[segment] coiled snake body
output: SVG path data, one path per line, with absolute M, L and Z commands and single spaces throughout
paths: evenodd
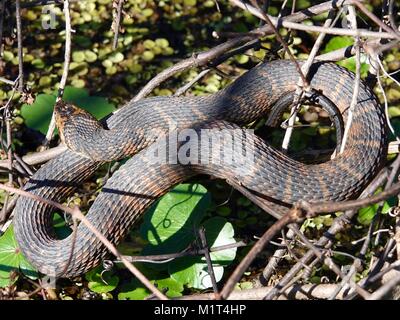
M 268 113 L 276 102 L 295 91 L 298 75 L 293 62 L 281 60 L 259 65 L 216 94 L 202 97 L 155 97 L 128 104 L 106 120 L 104 128 L 78 109 L 64 105 L 58 113 L 58 122 L 61 127 L 62 137 L 75 152 L 68 150 L 40 168 L 24 188 L 36 195 L 59 202 L 63 201 L 76 187 L 95 172 L 106 160 L 121 158 L 140 152 L 129 160 L 109 179 L 87 214 L 88 218 L 96 228 L 115 244 L 120 242 L 137 219 L 153 202 L 173 186 L 198 173 L 204 173 L 230 181 L 234 181 L 262 194 L 281 205 L 289 206 L 298 200 L 342 200 L 355 197 L 376 174 L 385 160 L 387 151 L 387 138 L 385 116 L 374 95 L 368 87 L 361 83 L 353 120 L 344 152 L 328 162 L 315 165 L 307 165 L 293 160 L 270 146 L 252 133 L 245 130 L 223 130 L 239 128 L 236 124 L 248 123 Z M 23 253 L 34 266 L 43 273 L 58 276 L 69 277 L 81 274 L 98 265 L 108 252 L 99 240 L 81 223 L 78 227 L 71 260 L 72 238 L 57 239 L 52 226 L 52 207 L 29 198 L 20 198 L 14 211 L 14 227 L 16 238 Z M 148 161 L 148 145 L 159 146 L 166 142 L 156 139 L 170 129 L 177 130 L 188 127 L 212 128 L 227 136 L 239 136 L 245 144 L 254 146 L 254 160 L 240 165 L 210 162 L 206 164 L 184 165 L 167 163 L 155 165 Z M 312 65 L 309 77 L 311 87 L 333 103 L 346 119 L 353 93 L 354 75 L 331 62 Z M 217 156 L 224 157 L 226 150 L 215 148 Z M 205 151 L 199 146 L 199 154 Z

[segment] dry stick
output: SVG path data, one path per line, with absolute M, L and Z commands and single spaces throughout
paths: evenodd
M 346 58 L 352 57 L 355 53 L 354 47 L 355 46 L 351 45 L 350 46 L 320 55 L 315 58 L 316 60 L 321 61 L 338 61 L 343 59 Z
M 12 150 L 11 147 L 12 143 L 11 128 L 11 120 L 10 107 L 12 99 L 13 98 L 18 85 L 20 84 L 19 79 L 22 74 L 20 73 L 14 83 L 11 96 L 10 97 L 5 105 L 2 109 L 4 109 L 5 120 L 6 124 L 6 129 L 7 147 L 6 145 L 7 153 L 6 168 L 9 172 L 9 183 L 11 187 L 13 183 L 13 177 L 12 173 L 13 169 Z M 0 215 L 0 223 L 3 224 L 7 219 L 8 213 L 7 209 L 9 200 L 9 194 L 10 193 L 6 192 L 3 208 Z M 2 144 L 3 146 L 3 140 L 1 140 Z
M 349 109 L 346 124 L 340 149 L 340 153 L 344 152 L 347 140 L 350 130 L 353 118 L 354 110 L 358 102 L 359 89 L 360 85 L 360 71 L 361 67 L 360 56 L 360 40 L 358 36 L 356 36 L 355 41 L 355 52 L 356 68 L 354 86 L 352 98 Z M 353 6 L 348 6 L 348 18 L 350 22 L 352 29 L 356 31 L 357 29 L 356 13 Z
M 211 279 L 213 291 L 216 295 L 218 292 L 218 288 L 216 279 L 210 254 L 208 247 L 204 226 L 199 229 L 199 236 L 201 244 L 201 246 L 204 252 L 204 256 L 206 260 L 207 265 L 208 273 Z
M 6 229 L 7 222 L 10 221 L 11 217 L 11 213 L 17 203 L 18 195 L 15 195 L 9 200 L 8 205 L 8 206 L 2 209 L 2 213 L 3 217 L 9 217 L 9 220 L 7 221 L 4 220 L 6 219 L 3 219 L 3 222 L 0 222 L 0 236 Z
M 24 82 L 23 61 L 23 57 L 22 36 L 21 23 L 20 4 L 20 0 L 16 0 L 15 4 L 16 8 L 16 21 L 17 33 L 18 53 L 18 67 L 19 71 L 18 86 L 18 90 L 23 93 Z
M 282 249 L 277 249 L 270 258 L 267 264 L 262 273 L 262 278 L 259 280 L 263 283 L 268 283 L 269 280 L 278 265 L 280 261 L 285 255 L 287 252 L 287 248 L 280 248 Z M 287 233 L 286 237 L 290 239 L 294 236 L 293 231 L 289 230 Z M 282 240 L 280 244 L 285 244 L 284 240 Z
M 341 271 L 340 269 L 334 262 L 330 256 L 328 256 L 319 249 L 314 245 L 302 234 L 299 231 L 295 233 L 299 236 L 309 249 L 313 251 L 315 256 L 320 260 L 322 260 L 326 266 L 327 266 L 335 273 L 344 281 L 349 284 L 352 288 L 354 288 L 358 294 L 359 294 L 365 299 L 369 297 L 369 293 L 353 281 L 348 275 L 344 275 Z
M 400 220 L 399 213 L 397 213 L 397 215 L 395 219 L 395 224 L 394 228 L 395 232 L 394 239 L 396 243 L 396 249 L 397 261 L 400 262 Z
M 386 118 L 388 126 L 393 135 L 395 136 L 396 140 L 395 144 L 396 144 L 400 143 L 400 139 L 393 127 L 390 120 L 389 113 L 388 108 L 389 110 L 387 95 L 386 97 L 386 92 L 384 91 L 382 83 L 380 77 L 380 70 L 382 70 L 384 76 L 388 77 L 390 79 L 400 87 L 400 82 L 386 72 L 378 55 L 375 55 L 375 60 L 379 66 L 377 74 L 377 81 L 380 89 L 382 93 L 384 99 L 385 111 Z
M 71 208 L 60 204 L 54 201 L 46 199 L 30 193 L 26 191 L 0 184 L 0 189 L 19 194 L 19 195 L 30 198 L 36 201 L 39 201 L 45 204 L 49 205 L 69 214 L 74 218 L 81 221 L 108 249 L 111 253 L 121 260 L 121 261 L 133 275 L 137 277 L 153 294 L 162 300 L 167 300 L 167 297 L 160 292 L 141 272 L 121 255 L 112 243 L 99 232 L 93 225 L 81 212 L 78 207 Z
M 396 177 L 399 170 L 400 164 L 400 156 L 397 156 L 396 160 L 392 163 L 391 167 L 391 171 L 389 175 L 388 179 L 386 183 L 385 190 L 388 190 L 392 185 Z M 366 256 L 365 255 L 370 241 L 372 237 L 374 223 L 378 215 L 377 213 L 374 217 L 373 221 L 371 222 L 369 230 L 366 238 L 362 248 L 360 251 L 359 257 L 357 263 L 361 263 L 360 257 Z M 378 208 L 378 212 L 380 212 L 382 208 L 382 203 L 381 203 Z M 366 282 L 362 283 L 360 284 L 366 284 Z M 376 273 L 379 270 L 375 270 Z M 356 263 L 356 261 L 353 262 Z
M 64 0 L 37 0 L 35 1 L 25 2 L 21 4 L 21 8 L 31 8 L 37 6 L 43 6 L 52 4 L 57 5 L 62 5 L 64 2 Z M 71 4 L 72 3 L 75 3 L 80 1 L 82 0 L 69 0 Z
M 381 299 L 393 289 L 398 285 L 400 284 L 400 277 L 395 277 L 382 286 L 372 294 L 371 294 L 367 300 L 379 300 Z
M 398 270 L 400 266 L 400 260 L 398 260 L 396 261 L 385 268 L 379 272 L 375 274 L 371 277 L 369 277 L 367 282 L 369 283 L 373 283 L 379 280 L 390 271 L 396 269 L 394 270 Z
M 280 21 L 273 17 L 269 16 L 269 18 L 276 26 L 279 22 L 283 27 L 291 29 L 312 32 L 322 32 L 328 34 L 336 35 L 357 36 L 376 38 L 395 39 L 399 37 L 392 33 L 383 32 L 379 32 L 369 31 L 364 29 L 360 29 L 355 32 L 353 30 L 338 28 L 328 28 L 317 26 L 311 26 L 294 22 L 284 20 Z M 228 0 L 233 4 L 241 8 L 250 12 L 254 15 L 263 20 L 263 13 L 254 7 L 244 3 L 240 0 Z M 343 6 L 343 1 L 339 3 L 336 3 L 335 7 Z M 353 2 L 348 1 L 347 4 L 352 4 Z
M 377 71 L 376 80 L 377 78 L 378 87 L 382 94 L 384 102 L 384 106 L 386 121 L 389 129 L 392 134 L 393 134 L 397 141 L 398 142 L 400 143 L 400 139 L 397 135 L 390 121 L 390 118 L 388 110 L 389 106 L 388 107 L 388 102 L 385 91 L 382 84 L 380 74 L 380 68 L 378 68 Z M 374 57 L 376 62 L 380 61 L 378 56 L 377 55 Z
M 191 256 L 204 255 L 205 249 L 191 248 L 190 247 L 180 252 L 168 254 L 153 255 L 141 256 L 143 255 L 131 256 L 123 256 L 130 262 L 137 262 L 158 263 L 165 263 L 181 257 Z M 225 250 L 247 246 L 250 245 L 242 241 L 240 241 L 235 243 L 213 247 L 208 249 L 211 252 L 223 251 Z M 121 262 L 118 260 L 111 261 L 115 263 Z
M 341 231 L 350 221 L 357 212 L 353 210 L 351 211 L 347 211 L 342 215 L 334 219 L 332 225 L 324 235 L 320 238 L 316 244 L 318 247 L 322 247 L 329 248 L 333 243 L 334 235 Z M 269 292 L 265 297 L 265 299 L 271 299 L 280 293 L 292 280 L 296 275 L 302 268 L 304 264 L 306 264 L 314 257 L 314 253 L 310 250 L 303 256 L 300 263 L 296 263 L 285 275 L 279 282 L 274 289 Z M 368 196 L 373 194 L 384 182 L 387 178 L 388 174 L 386 169 L 383 169 L 378 175 L 368 186 L 363 192 L 359 198 L 364 198 Z M 316 259 L 312 266 L 319 260 Z
M 390 0 L 389 5 L 388 11 L 389 19 L 390 24 L 395 33 L 398 33 L 396 34 L 400 35 L 400 32 L 396 23 L 394 15 L 397 14 L 394 11 L 394 0 Z
M 295 265 L 299 264 L 303 266 L 300 267 L 305 269 L 304 273 L 293 274 L 293 278 L 290 278 L 289 282 L 282 287 L 279 291 L 280 295 L 284 292 L 290 287 L 294 285 L 298 282 L 302 280 L 305 280 L 310 277 L 313 269 L 320 261 L 317 257 L 310 263 L 304 267 L 304 261 L 305 261 L 304 257 Z M 266 296 L 261 299 L 266 300 L 270 300 L 274 299 L 275 300 L 280 298 L 280 296 L 278 297 L 276 293 L 276 285 Z M 312 254 L 311 259 L 313 256 L 313 252 L 312 250 L 308 251 Z
M 261 14 L 263 18 L 262 18 L 270 27 L 273 31 L 274 34 L 280 43 L 283 47 L 285 51 L 289 56 L 291 61 L 295 64 L 297 71 L 299 74 L 302 80 L 302 84 L 303 88 L 308 86 L 308 82 L 298 62 L 290 50 L 287 43 L 286 42 L 279 33 L 279 32 L 267 14 L 265 14 L 259 6 L 257 2 L 257 0 L 250 0 L 251 2 L 257 9 Z
M 2 39 L 3 41 L 3 36 L 4 18 L 5 4 L 6 0 L 1 0 L 0 3 L 0 56 L 2 56 L 3 50 Z
M 132 100 L 132 102 L 140 100 L 152 92 L 157 86 L 177 73 L 193 67 L 200 67 L 206 65 L 223 54 L 235 48 L 260 37 L 274 33 L 270 26 L 264 24 L 264 26 L 257 28 L 250 32 L 242 35 L 219 45 L 210 50 L 193 54 L 192 57 L 185 59 L 166 69 L 161 72 L 146 84 Z M 294 21 L 299 22 L 307 19 L 311 16 L 320 14 L 336 7 L 353 3 L 354 0 L 342 0 L 333 5 L 332 0 L 311 7 L 283 18 L 278 22 L 282 22 Z M 277 25 L 277 20 L 274 24 Z
M 393 247 L 394 247 L 395 243 L 394 239 L 390 239 L 386 244 L 384 252 L 380 257 L 370 268 L 372 270 L 368 276 L 360 281 L 359 284 L 364 287 L 365 287 L 370 284 L 379 279 L 379 274 L 383 275 L 384 273 L 385 272 L 380 272 Z M 355 298 L 357 297 L 357 293 L 351 293 L 346 296 L 346 300 L 350 300 Z
M 27 164 L 28 165 L 36 165 L 41 164 L 50 160 L 56 157 L 67 150 L 67 147 L 62 144 L 58 146 L 47 150 L 34 153 L 26 155 L 21 158 L 23 162 Z M 4 168 L 7 169 L 8 165 L 6 160 L 2 160 L 1 162 L 0 160 L 0 168 Z
M 287 4 L 288 0 L 284 0 L 279 11 L 277 19 L 278 18 L 279 20 L 282 16 L 282 13 L 285 8 Z M 295 9 L 295 2 L 293 2 L 292 5 L 291 13 L 293 14 Z M 267 11 L 264 7 L 264 5 L 261 11 L 263 12 L 267 12 Z M 260 10 L 260 7 L 259 8 Z
M 396 33 L 394 29 L 391 28 L 381 21 L 376 15 L 371 12 L 361 3 L 357 0 L 355 0 L 354 5 L 356 6 L 369 18 L 381 28 L 387 32 L 392 34 L 395 38 L 400 39 L 400 35 Z
M 3 82 L 10 85 L 14 85 L 15 81 L 9 80 L 3 77 L 0 77 L 0 82 Z
M 295 65 L 300 77 L 298 88 L 296 91 L 297 95 L 295 95 L 296 99 L 300 100 L 300 95 L 309 85 L 307 80 L 304 71 L 300 66 L 298 62 L 295 58 L 291 52 L 287 43 L 281 36 L 268 16 L 262 10 L 258 4 L 256 0 L 251 0 L 251 2 L 256 9 L 262 14 L 263 18 L 271 28 L 273 31 L 276 37 L 283 47 L 286 53 L 289 55 L 290 59 Z M 297 109 L 298 101 L 294 102 L 295 105 L 292 110 L 292 113 L 289 119 L 289 127 L 286 131 L 282 145 L 282 150 L 286 151 L 289 143 L 291 134 L 293 130 L 294 121 L 296 113 L 295 110 Z
M 307 203 L 304 201 L 300 201 L 300 202 L 270 228 L 266 232 L 254 246 L 237 267 L 228 280 L 220 294 L 216 297 L 219 298 L 226 299 L 231 291 L 242 275 L 257 255 L 276 233 L 284 227 L 296 221 L 295 218 L 299 219 L 303 213 L 307 213 L 306 217 L 311 217 L 317 214 L 317 211 L 313 212 L 310 211 L 311 204 Z M 251 193 L 238 183 L 230 180 L 230 183 L 241 192 L 250 198 L 255 203 L 269 213 L 268 207 L 264 207 L 263 200 L 260 200 L 258 196 Z M 357 286 L 357 292 L 366 295 L 362 291 L 362 289 Z M 334 203 L 337 205 L 346 205 L 346 201 L 342 203 Z M 340 211 L 340 208 L 336 210 L 331 210 L 328 212 Z M 321 210 L 325 209 L 321 203 L 320 203 Z M 365 205 L 363 201 L 361 206 Z M 400 191 L 400 184 L 398 188 Z
M 280 219 L 275 222 L 262 236 L 256 243 L 248 253 L 242 260 L 228 279 L 220 293 L 216 297 L 219 299 L 227 299 L 240 279 L 251 263 L 262 250 L 267 243 L 281 230 L 286 226 L 291 223 L 297 222 L 301 221 L 301 217 L 302 211 L 295 207 L 292 209 Z
M 13 176 L 12 172 L 13 168 L 13 155 L 11 145 L 12 145 L 11 124 L 11 118 L 9 109 L 8 107 L 5 111 L 6 115 L 6 120 L 5 118 L 6 126 L 6 134 L 7 142 L 6 146 L 7 150 L 7 157 L 9 173 L 8 176 L 8 185 L 12 187 L 13 185 Z M 8 216 L 7 212 L 6 208 L 7 209 L 9 201 L 10 194 L 7 192 L 5 196 L 3 207 L 0 218 L 0 223 L 2 223 L 6 221 Z
M 388 74 L 383 65 L 381 61 L 378 56 L 378 61 L 377 61 L 384 75 L 393 81 L 400 88 L 400 82 L 393 77 L 389 74 Z
M 341 291 L 346 290 L 350 287 L 350 282 L 354 282 L 353 278 L 357 270 L 361 265 L 361 261 L 358 259 L 356 259 L 351 266 L 345 277 L 344 278 L 343 277 L 341 282 L 328 298 L 328 300 L 333 300 L 337 298 L 337 296 Z M 362 297 L 365 299 L 365 296 Z
M 280 299 L 285 300 L 289 299 L 294 300 L 306 300 L 323 299 L 327 299 L 336 288 L 338 286 L 335 284 L 304 284 L 302 285 L 297 285 L 289 286 L 283 293 L 283 297 Z M 234 290 L 229 297 L 228 300 L 260 300 L 274 288 L 269 286 L 270 287 L 264 287 L 251 289 L 239 290 Z M 214 300 L 214 293 L 201 293 L 203 294 L 198 294 L 179 297 L 174 299 L 179 300 Z M 345 293 L 345 290 L 342 290 L 339 295 L 338 299 L 342 299 Z
M 71 54 L 71 20 L 69 6 L 69 0 L 65 0 L 63 9 L 65 18 L 65 46 L 64 63 L 62 76 L 61 78 L 56 101 L 57 102 L 62 99 L 66 83 L 68 76 Z M 46 134 L 45 143 L 45 147 L 47 147 L 53 137 L 56 125 L 55 120 L 54 110 L 52 116 L 49 126 L 48 130 Z
M 115 9 L 114 4 L 116 2 L 113 2 L 113 18 L 112 29 L 114 32 L 113 44 L 113 48 L 114 50 L 116 49 L 118 44 L 119 30 L 120 26 L 122 9 L 124 1 L 125 0 L 115 0 L 119 2 L 118 3 Z
M 287 22 L 282 24 L 284 27 L 291 28 L 296 30 L 312 32 L 322 32 L 333 35 L 346 36 L 357 36 L 369 38 L 397 39 L 398 38 L 397 34 L 396 36 L 391 33 L 370 31 L 363 29 L 358 29 L 357 32 L 348 29 L 334 28 L 327 28 L 316 26 L 310 26 L 297 23 Z
M 293 105 L 291 109 L 291 113 L 287 122 L 287 126 L 282 144 L 282 150 L 287 151 L 289 146 L 290 140 L 293 132 L 295 120 L 300 106 L 300 102 L 304 93 L 304 90 L 308 90 L 302 85 L 303 79 L 299 78 L 293 101 Z M 317 38 L 310 53 L 308 58 L 301 68 L 302 72 L 306 78 L 308 74 L 310 69 L 310 68 L 313 63 L 317 53 L 321 46 L 326 34 L 324 33 L 320 33 Z M 329 13 L 328 17 L 324 23 L 324 27 L 328 27 L 335 24 L 338 18 L 340 17 L 342 10 L 340 10 L 333 21 L 333 8 Z
M 29 176 L 32 176 L 34 173 L 27 163 L 24 162 L 21 157 L 14 153 L 14 157 L 17 163 L 21 166 L 24 171 L 23 173 L 25 173 Z
M 325 202 L 320 202 L 310 203 L 303 200 L 298 202 L 298 207 L 308 212 L 306 217 L 312 217 L 317 213 L 321 214 L 347 210 L 353 210 L 357 209 L 377 203 L 385 200 L 392 196 L 398 195 L 400 192 L 400 182 L 392 185 L 389 189 L 368 198 L 361 199 L 351 200 L 340 202 L 329 201 Z
M 178 96 L 182 95 L 187 91 L 197 82 L 212 70 L 210 69 L 204 69 L 206 70 L 202 70 L 199 74 L 186 84 L 180 88 L 175 92 L 174 96 Z
M 355 259 L 348 273 L 348 278 L 352 277 L 355 273 L 362 265 L 362 260 L 365 256 L 367 252 L 370 242 L 374 233 L 374 230 L 377 218 L 380 213 L 382 208 L 382 204 L 380 204 L 372 220 L 368 229 L 367 235 L 364 240 L 364 242 L 358 255 L 357 259 Z M 400 157 L 398 157 L 395 162 L 395 169 L 392 169 L 391 175 L 390 175 L 386 184 L 385 189 L 386 191 L 390 187 L 393 181 L 391 178 L 393 172 L 397 172 L 400 164 Z M 337 293 L 341 290 L 337 290 L 331 298 L 331 300 L 335 298 Z M 347 284 L 342 282 L 340 288 L 344 287 Z

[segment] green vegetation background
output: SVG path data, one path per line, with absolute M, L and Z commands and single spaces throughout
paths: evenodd
M 66 97 L 101 117 L 121 106 L 131 98 L 153 77 L 161 71 L 193 53 L 209 49 L 223 41 L 212 36 L 213 32 L 246 32 L 258 26 L 260 21 L 248 13 L 233 7 L 225 0 L 218 0 L 219 12 L 215 0 L 126 0 L 117 50 L 112 50 L 112 0 L 86 0 L 71 3 L 73 36 L 72 56 Z M 138 229 L 133 230 L 127 240 L 119 249 L 128 254 L 158 254 L 162 248 L 149 231 L 155 228 L 168 244 L 172 253 L 182 250 L 195 239 L 194 230 L 203 224 L 208 231 L 210 243 L 221 245 L 231 243 L 237 239 L 252 239 L 252 234 L 258 234 L 274 221 L 221 181 L 203 181 L 203 185 L 197 184 L 186 184 L 179 186 L 148 212 Z M 30 90 L 37 98 L 33 105 L 20 106 L 18 93 L 11 97 L 11 87 L 0 82 L 0 102 L 4 103 L 11 98 L 13 102 L 13 148 L 21 155 L 37 150 L 46 132 L 63 66 L 65 34 L 62 7 L 50 6 L 56 15 L 55 29 L 43 30 L 42 22 L 51 20 L 50 14 L 43 14 L 41 6 L 22 10 L 25 80 Z M 119 269 L 104 274 L 101 267 L 85 275 L 82 286 L 77 286 L 75 282 L 66 280 L 60 284 L 59 297 L 66 299 L 91 297 L 101 299 L 140 299 L 148 295 L 148 291 L 125 270 Z M 190 258 L 159 267 L 140 266 L 146 275 L 171 297 L 211 287 L 210 280 L 206 279 L 204 259 Z M 271 36 L 263 39 L 261 47 L 233 57 L 219 67 L 220 72 L 212 71 L 190 90 L 190 94 L 198 95 L 215 93 L 245 71 L 261 61 L 285 57 L 275 39 Z M 21 290 L 30 291 L 31 286 L 24 277 L 35 279 L 37 275 L 17 250 L 11 228 L 0 240 L 0 264 L 6 260 L 10 269 L 0 270 L 0 287 L 13 283 Z M 0 74 L 9 79 L 15 79 L 19 73 L 16 41 L 8 38 L 5 45 L 3 58 L 0 62 Z M 332 134 L 331 129 L 312 127 L 293 137 L 292 148 L 300 150 L 318 134 L 319 147 L 326 147 Z M 193 69 L 178 74 L 153 91 L 153 95 L 171 95 L 180 87 L 195 77 L 201 70 Z M 107 167 L 82 187 L 93 193 L 85 198 L 78 192 L 69 200 L 87 210 L 100 188 Z M 289 38 L 291 51 L 299 58 L 306 58 L 316 35 L 299 32 Z M 390 106 L 389 111 L 396 129 L 400 128 L 400 92 L 389 79 L 384 83 Z M 248 249 L 236 250 L 213 256 L 220 264 L 216 272 L 218 280 L 223 279 L 224 271 L 237 258 L 241 258 Z M 172 216 L 180 227 L 178 236 L 165 227 L 166 212 L 185 198 L 186 203 Z M 303 227 L 318 235 L 333 220 L 330 215 L 307 221 Z M 346 37 L 327 37 L 322 52 L 328 52 L 351 44 L 353 39 Z M 400 67 L 400 52 L 395 49 L 386 55 L 384 63 L 390 73 Z M 367 226 L 375 212 L 375 206 L 360 211 L 359 220 L 360 226 Z M 319 117 L 302 112 L 299 120 L 318 125 Z M 298 0 L 296 9 L 304 9 L 320 1 Z M 268 13 L 277 15 L 282 1 L 273 1 Z M 62 218 L 58 216 L 59 233 L 69 233 Z M 237 288 L 248 288 L 252 286 L 250 274 Z M 326 270 L 320 270 L 311 278 L 317 283 L 325 274 Z M 348 59 L 340 64 L 354 71 L 354 60 Z M 317 24 L 327 17 L 323 14 L 308 22 Z M 283 133 L 272 134 L 273 143 L 277 144 Z M 22 268 L 22 276 L 16 277 L 10 270 Z M 363 61 L 363 77 L 369 66 Z M 369 9 L 374 10 L 376 1 L 370 1 Z M 262 266 L 266 263 L 261 256 L 258 263 Z M 4 202 L 4 193 L 0 192 L 0 202 Z

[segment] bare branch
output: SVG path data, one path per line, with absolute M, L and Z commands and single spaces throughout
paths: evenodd
M 71 20 L 69 6 L 69 0 L 64 0 L 64 8 L 63 8 L 65 20 L 65 46 L 64 63 L 62 76 L 61 78 L 57 96 L 56 101 L 57 102 L 62 99 L 66 83 L 68 77 L 68 73 L 70 64 L 71 54 Z M 56 125 L 55 120 L 55 115 L 53 111 L 52 116 L 46 136 L 45 141 L 45 145 L 49 144 L 53 137 Z

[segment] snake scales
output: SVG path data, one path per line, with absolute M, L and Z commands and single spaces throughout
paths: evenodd
M 248 123 L 268 113 L 276 102 L 295 91 L 298 80 L 298 74 L 293 63 L 284 59 L 257 66 L 236 80 L 233 84 L 213 95 L 198 97 L 155 97 L 128 104 L 104 121 L 105 129 L 83 112 L 69 105 L 60 105 L 58 112 L 58 123 L 61 127 L 62 137 L 75 152 L 68 150 L 39 169 L 25 186 L 25 190 L 60 203 L 108 159 L 117 159 L 138 153 L 124 164 L 107 182 L 89 210 L 87 217 L 97 229 L 116 245 L 121 241 L 133 224 L 150 205 L 173 186 L 198 173 L 203 173 L 239 183 L 266 196 L 272 201 L 288 206 L 298 200 L 342 200 L 356 197 L 383 165 L 387 151 L 387 134 L 384 114 L 373 93 L 365 84 L 361 83 L 358 99 L 345 151 L 334 159 L 321 164 L 307 165 L 289 158 L 246 130 L 222 130 L 228 128 L 239 128 L 234 124 Z M 58 276 L 70 277 L 84 273 L 99 264 L 108 254 L 107 250 L 97 238 L 81 223 L 78 227 L 71 260 L 72 237 L 57 239 L 52 227 L 52 207 L 37 201 L 20 197 L 14 211 L 14 223 L 15 235 L 21 249 L 29 261 L 42 273 Z M 245 144 L 254 144 L 254 161 L 238 166 L 214 163 L 193 165 L 167 164 L 154 165 L 147 161 L 146 154 L 149 144 L 155 146 L 164 144 L 162 140 L 153 143 L 161 134 L 173 129 L 202 126 L 222 131 L 224 135 L 240 135 Z M 348 108 L 352 98 L 354 82 L 354 74 L 332 63 L 313 64 L 309 74 L 310 86 L 334 104 L 346 120 Z M 157 127 L 157 134 L 152 130 Z

